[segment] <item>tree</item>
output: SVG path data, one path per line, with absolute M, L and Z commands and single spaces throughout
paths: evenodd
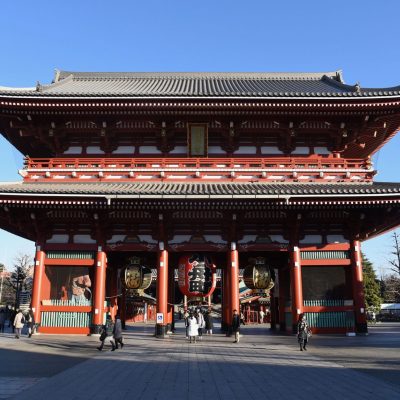
M 15 307 L 18 308 L 19 304 L 20 295 L 21 291 L 30 291 L 32 288 L 32 260 L 31 256 L 25 254 L 25 255 L 20 254 L 15 258 L 13 271 L 7 277 L 5 281 L 6 285 L 10 288 L 14 295 L 15 301 Z
M 393 241 L 393 251 L 390 253 L 393 255 L 393 259 L 388 261 L 392 266 L 391 270 L 394 272 L 400 277 L 400 233 L 395 232 L 394 231 L 392 235 Z
M 362 254 L 363 274 L 363 278 L 365 301 L 367 310 L 372 310 L 376 312 L 380 310 L 380 306 L 382 301 L 380 294 L 380 286 L 379 281 L 376 276 L 372 263 Z
M 391 275 L 383 277 L 381 281 L 381 294 L 385 303 L 400 303 L 400 277 L 396 276 L 395 274 L 391 274 Z

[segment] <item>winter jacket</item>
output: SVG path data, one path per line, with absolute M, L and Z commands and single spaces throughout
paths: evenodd
M 188 335 L 191 336 L 198 336 L 198 330 L 199 326 L 195 317 L 192 317 L 188 319 L 189 326 L 189 330 Z
M 15 317 L 14 322 L 13 324 L 15 328 L 20 329 L 22 329 L 24 326 L 24 317 L 22 313 L 23 312 L 18 312 Z

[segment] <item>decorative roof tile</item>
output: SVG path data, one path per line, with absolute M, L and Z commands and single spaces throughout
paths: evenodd
M 368 197 L 374 195 L 389 195 L 400 196 L 400 183 L 385 183 L 381 182 L 369 183 L 333 183 L 329 184 L 313 183 L 210 183 L 165 183 L 161 182 L 149 183 L 145 182 L 103 183 L 20 183 L 0 183 L 0 196 L 19 195 L 35 195 L 72 197 L 76 196 L 115 197 L 135 197 L 148 196 L 156 198 L 161 198 L 165 196 L 182 196 L 186 197 L 205 196 L 210 198 L 247 196 L 249 198 L 261 197 L 266 198 L 287 197 L 287 196 L 300 198 L 309 197 L 342 197 L 357 196 Z
M 78 72 L 58 71 L 52 84 L 46 85 L 37 84 L 34 88 L 14 88 L 0 87 L 0 96 L 29 97 L 79 98 L 84 97 L 91 98 L 95 97 L 149 98 L 271 98 L 304 97 L 358 97 L 381 96 L 400 96 L 400 86 L 388 88 L 362 88 L 358 85 L 348 85 L 343 82 L 341 71 L 322 73 L 248 73 L 228 72 L 222 73 L 200 72 L 177 72 L 163 73 L 149 72 L 145 73 L 125 72 Z

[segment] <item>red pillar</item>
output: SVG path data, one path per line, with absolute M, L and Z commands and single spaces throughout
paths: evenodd
M 229 325 L 228 325 L 230 309 L 230 299 L 229 292 L 230 294 L 229 275 L 229 259 L 227 263 L 227 264 L 223 270 L 222 273 L 222 308 L 221 312 L 222 318 L 222 331 L 227 332 L 229 331 Z
M 92 333 L 98 333 L 102 324 L 103 326 L 104 314 L 105 288 L 106 284 L 106 272 L 107 262 L 106 253 L 102 251 L 101 245 L 97 253 L 96 257 L 95 272 L 95 282 L 94 303 L 92 307 L 93 311 L 93 322 Z
M 279 317 L 278 315 L 279 323 L 279 327 L 280 331 L 286 331 L 286 320 L 285 316 L 286 296 L 286 291 L 288 282 L 287 275 L 283 269 L 278 270 L 279 292 L 278 304 L 279 310 Z
M 168 331 L 173 331 L 174 329 L 174 314 L 175 292 L 175 273 L 174 268 L 169 268 L 168 271 L 168 293 L 167 314 L 167 325 Z
M 229 312 L 228 324 L 231 325 L 232 322 L 233 310 L 237 310 L 238 313 L 240 313 L 239 295 L 239 257 L 238 252 L 236 249 L 236 243 L 232 241 L 231 245 L 230 258 L 230 265 L 228 266 L 229 276 L 229 287 L 230 291 Z
M 168 252 L 164 248 L 164 243 L 160 242 L 159 260 L 157 268 L 157 292 L 156 296 L 157 300 L 157 313 L 161 313 L 163 316 L 163 322 L 159 323 L 156 320 L 156 337 L 164 337 L 166 333 L 167 318 L 168 306 L 167 307 L 168 299 Z
M 354 305 L 355 321 L 355 328 L 357 333 L 367 333 L 368 331 L 366 317 L 365 303 L 363 283 L 362 260 L 360 241 L 356 240 L 351 241 L 352 281 L 352 289 Z
M 32 294 L 31 306 L 34 316 L 35 323 L 39 326 L 41 322 L 41 293 L 42 281 L 44 276 L 45 264 L 45 253 L 42 251 L 40 246 L 37 246 L 35 257 L 34 277 L 33 281 Z
M 291 286 L 292 294 L 292 332 L 296 334 L 297 328 L 297 323 L 299 315 L 303 313 L 303 302 L 302 281 L 301 266 L 300 251 L 297 245 L 294 245 L 290 255 Z
M 118 271 L 117 269 L 113 269 L 109 272 L 111 273 L 110 282 L 110 299 L 111 315 L 113 320 L 115 320 L 115 317 L 117 313 L 118 307 L 117 301 L 118 299 Z

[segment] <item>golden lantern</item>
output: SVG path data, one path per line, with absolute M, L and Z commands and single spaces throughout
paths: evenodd
M 151 284 L 152 277 L 151 276 L 151 270 L 147 267 L 140 265 L 140 260 L 136 257 L 131 257 L 129 265 L 124 268 L 122 276 L 122 282 L 125 288 L 130 289 L 147 289 Z
M 259 256 L 258 258 L 250 260 L 250 264 L 245 269 L 243 275 L 243 279 L 246 286 L 251 289 L 271 289 L 274 285 L 273 286 L 272 276 L 270 268 L 266 264 L 265 258 Z

